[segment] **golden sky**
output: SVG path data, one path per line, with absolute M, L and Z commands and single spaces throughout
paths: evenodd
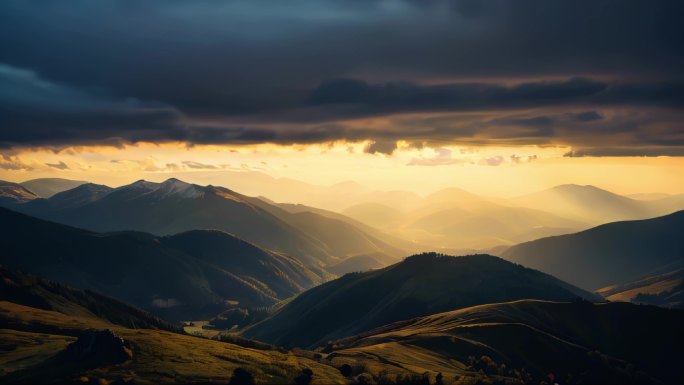
M 341 182 L 354 181 L 371 190 L 405 190 L 424 194 L 446 187 L 459 187 L 476 193 L 493 196 L 514 196 L 566 183 L 589 184 L 623 194 L 647 192 L 682 193 L 684 188 L 684 157 L 563 157 L 571 148 L 528 146 L 503 147 L 491 146 L 470 147 L 454 146 L 416 148 L 401 142 L 397 143 L 398 149 L 390 155 L 382 153 L 368 153 L 369 142 L 336 143 L 286 146 L 267 144 L 235 146 L 221 145 L 202 145 L 188 146 L 181 143 L 128 145 L 121 147 L 96 146 L 68 147 L 59 151 L 37 148 L 7 151 L 0 159 L 0 179 L 18 182 L 34 178 L 53 177 L 83 180 L 114 186 L 131 183 L 139 178 L 158 182 L 173 176 L 189 182 L 227 186 L 240 185 L 235 181 L 253 172 L 260 172 L 276 178 L 288 178 L 318 185 L 330 185 Z M 277 191 L 268 191 L 268 185 L 259 194 L 277 199 Z

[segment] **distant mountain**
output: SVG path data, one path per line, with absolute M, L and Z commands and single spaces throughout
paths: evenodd
M 103 232 L 129 230 L 143 231 L 159 235 L 167 235 L 197 229 L 219 229 L 236 235 L 246 240 L 296 257 L 317 268 L 353 254 L 383 251 L 400 255 L 400 250 L 369 235 L 350 224 L 310 214 L 295 214 L 286 212 L 259 199 L 248 197 L 222 187 L 189 184 L 173 178 L 161 183 L 142 181 L 110 190 L 104 186 L 88 184 L 56 195 L 49 199 L 31 204 L 16 206 L 17 210 L 37 217 L 91 230 Z
M 382 325 L 419 316 L 481 304 L 528 298 L 552 300 L 571 300 L 579 296 L 593 301 L 602 300 L 599 296 L 581 290 L 546 274 L 514 264 L 493 256 L 483 255 L 452 257 L 433 254 L 424 254 L 406 258 L 401 262 L 383 269 L 362 273 L 352 273 L 304 292 L 288 303 L 272 316 L 244 331 L 246 336 L 276 344 L 302 347 L 319 345 L 335 339 L 360 333 Z
M 36 194 L 24 187 L 19 184 L 14 183 L 0 180 L 0 205 L 13 205 L 22 204 L 30 201 L 39 198 Z
M 59 178 L 38 178 L 22 182 L 21 185 L 43 198 L 48 198 L 58 193 L 75 188 L 89 182 Z
M 625 220 L 643 219 L 660 215 L 664 215 L 675 211 L 684 209 L 684 198 L 667 198 L 655 200 L 636 200 L 589 185 L 584 186 L 572 184 L 566 184 L 535 193 L 512 199 L 511 202 L 523 206 L 545 211 L 569 218 L 596 224 Z
M 504 244 L 514 244 L 522 239 L 526 240 L 535 239 L 537 234 L 560 234 L 569 233 L 585 227 L 584 223 L 567 219 L 545 212 L 528 208 L 503 206 L 498 204 L 481 202 L 469 207 L 444 208 L 419 217 L 409 222 L 404 226 L 403 231 L 408 235 L 415 234 L 422 235 L 423 242 L 443 247 L 478 248 L 486 248 Z
M 0 264 L 78 287 L 93 290 L 133 304 L 163 317 L 176 320 L 216 315 L 230 306 L 251 307 L 269 306 L 304 289 L 319 283 L 322 279 L 298 261 L 237 239 L 226 233 L 215 231 L 200 231 L 160 238 L 146 233 L 124 232 L 107 234 L 95 233 L 37 219 L 5 209 L 0 209 L 0 244 L 4 250 L 0 254 Z
M 276 215 L 282 215 L 282 210 L 273 210 L 274 206 L 293 214 L 306 213 L 310 213 L 344 222 L 362 231 L 365 238 L 374 238 L 386 245 L 390 245 L 395 250 L 389 249 L 383 250 L 383 254 L 390 253 L 389 258 L 382 258 L 378 260 L 384 261 L 387 260 L 389 264 L 397 262 L 398 257 L 402 257 L 411 252 L 415 252 L 426 249 L 426 246 L 401 238 L 395 236 L 390 233 L 367 224 L 344 214 L 300 204 L 286 204 L 273 202 L 268 206 L 261 206 Z M 282 219 L 287 220 L 286 216 Z M 376 257 L 379 255 L 375 253 Z
M 405 213 L 395 208 L 385 204 L 372 202 L 366 202 L 351 206 L 340 212 L 343 214 L 361 222 L 381 229 L 384 228 L 391 228 L 400 224 Z
M 371 255 L 360 255 L 351 257 L 331 266 L 327 267 L 328 271 L 339 276 L 349 273 L 356 272 L 360 272 L 377 269 L 387 266 L 387 264 L 380 261 Z
M 542 383 L 549 380 L 550 372 L 554 377 L 553 383 L 684 383 L 684 369 L 679 363 L 684 360 L 684 333 L 681 327 L 684 322 L 684 311 L 617 303 L 593 304 L 582 302 L 559 303 L 533 300 L 523 300 L 513 302 L 484 305 L 402 321 L 375 329 L 357 336 L 334 342 L 328 346 L 328 361 L 338 364 L 363 357 L 369 360 L 364 364 L 370 368 L 380 365 L 420 372 L 442 373 L 445 383 L 456 376 L 470 378 L 472 372 L 480 372 L 495 378 L 501 383 Z
M 0 301 L 6 301 L 34 308 L 54 311 L 71 316 L 99 318 L 118 325 L 131 328 L 159 329 L 169 331 L 180 332 L 181 328 L 160 319 L 144 311 L 112 298 L 90 291 L 73 288 L 56 282 L 42 279 L 0 266 Z
M 503 252 L 501 256 L 514 262 L 540 270 L 588 290 L 597 290 L 610 285 L 628 283 L 664 266 L 684 259 L 684 238 L 682 234 L 684 227 L 684 210 L 666 216 L 644 220 L 609 223 L 578 233 L 545 238 L 516 245 Z
M 46 199 L 36 199 L 19 208 L 22 211 L 32 213 L 59 212 L 63 210 L 67 210 L 79 208 L 85 205 L 93 202 L 103 197 L 115 189 L 104 185 L 100 185 L 89 183 L 85 183 L 72 189 L 57 193 Z
M 654 200 L 667 198 L 671 196 L 670 194 L 662 193 L 637 193 L 633 194 L 630 194 L 626 195 L 626 197 L 637 200 Z
M 447 188 L 424 197 L 411 199 L 410 209 L 399 209 L 400 205 L 392 205 L 385 203 L 367 202 L 351 206 L 344 210 L 344 214 L 364 223 L 382 229 L 397 238 L 410 240 L 417 244 L 429 245 L 433 249 L 447 250 L 454 249 L 486 249 L 501 245 L 510 245 L 548 235 L 566 234 L 586 228 L 588 224 L 582 221 L 569 219 L 547 212 L 530 208 L 512 206 L 502 199 L 494 199 L 480 196 L 458 188 Z

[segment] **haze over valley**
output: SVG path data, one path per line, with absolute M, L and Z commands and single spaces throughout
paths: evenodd
M 0 324 L 0 384 L 420 385 L 683 384 L 684 378 L 684 80 L 684 2 L 661 0 L 590 1 L 496 0 L 224 0 L 48 1 L 4 0 L 0 2 Z

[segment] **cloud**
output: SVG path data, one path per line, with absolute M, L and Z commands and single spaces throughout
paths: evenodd
M 450 149 L 442 148 L 436 148 L 434 150 L 436 154 L 434 157 L 430 157 L 412 158 L 407 165 L 412 166 L 438 166 L 447 165 L 468 163 L 468 161 L 464 159 L 456 158 L 452 158 L 452 152 Z
M 210 170 L 219 169 L 220 167 L 215 165 L 209 164 L 204 164 L 199 162 L 191 161 L 183 161 L 182 164 L 192 169 L 206 169 Z
M 19 144 L 42 145 L 53 145 L 91 143 L 115 144 L 147 141 L 183 139 L 183 127 L 182 116 L 177 110 L 156 102 L 144 102 L 137 99 L 117 98 L 102 92 L 91 92 L 45 80 L 32 71 L 0 64 L 0 114 L 4 128 L 0 132 L 0 145 L 6 147 Z
M 392 153 L 392 141 L 428 142 L 438 147 L 450 144 L 570 145 L 579 149 L 641 147 L 664 154 L 676 153 L 670 147 L 679 146 L 684 103 L 684 25 L 680 21 L 684 2 L 629 0 L 617 8 L 612 1 L 479 0 L 381 1 L 322 0 L 198 2 L 171 0 L 148 0 L 113 4 L 102 0 L 41 3 L 11 0 L 0 2 L 0 33 L 3 37 L 0 71 L 0 148 L 99 144 L 119 146 L 138 142 L 184 142 L 189 144 L 316 143 L 341 140 L 374 142 L 371 153 Z
M 492 157 L 486 158 L 481 159 L 478 163 L 479 165 L 494 166 L 498 166 L 504 162 L 504 157 L 502 156 L 496 156 Z
M 0 152 L 0 169 L 5 170 L 10 170 L 14 171 L 19 170 L 32 170 L 33 168 L 29 165 L 21 161 L 16 155 L 2 154 Z
M 52 168 L 53 168 L 61 170 L 65 170 L 69 169 L 69 166 L 65 163 L 62 161 L 57 162 L 59 163 L 46 163 L 46 165 Z
M 598 148 L 576 149 L 563 155 L 566 157 L 586 157 L 590 156 L 595 157 L 619 157 L 623 156 L 642 157 L 669 156 L 684 156 L 684 146 L 676 146 L 665 148 L 660 147 L 654 148 Z
M 390 155 L 397 149 L 397 145 L 396 141 L 371 141 L 364 149 L 364 151 L 371 154 L 375 154 L 379 153 L 383 154 Z

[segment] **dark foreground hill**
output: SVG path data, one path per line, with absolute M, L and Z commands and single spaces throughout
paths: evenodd
M 38 278 L 0 266 L 0 301 L 5 301 L 33 308 L 58 312 L 68 316 L 98 318 L 110 323 L 130 328 L 156 329 L 180 332 L 180 327 L 167 322 L 144 311 L 112 298 L 86 290 L 77 289 L 56 282 Z
M 684 254 L 684 210 L 669 215 L 652 219 L 609 223 L 578 233 L 545 238 L 516 245 L 503 252 L 501 256 L 514 262 L 540 270 L 588 290 L 597 290 L 610 285 L 629 283 L 664 266 L 683 261 Z
M 495 383 L 540 383 L 549 380 L 548 374 L 553 374 L 556 383 L 682 383 L 684 379 L 684 347 L 681 342 L 684 338 L 684 311 L 621 303 L 593 304 L 582 301 L 563 303 L 529 300 L 485 305 L 403 321 L 381 327 L 360 335 L 335 342 L 329 346 L 331 362 L 339 364 L 364 357 L 372 362 L 366 362 L 366 367 L 373 368 L 380 364 L 399 369 L 409 368 L 416 373 L 426 372 L 433 376 L 442 373 L 444 383 L 452 383 L 456 377 L 466 381 L 473 371 L 482 371 Z
M 268 306 L 319 283 L 321 279 L 296 259 L 266 250 L 220 231 L 201 231 L 160 238 L 146 233 L 126 232 L 104 234 L 91 232 L 37 219 L 5 209 L 0 208 L 0 264 L 78 287 L 93 290 L 125 301 L 170 319 L 202 319 L 194 317 L 211 317 L 225 310 L 226 306 L 255 307 Z
M 562 301 L 582 297 L 592 301 L 601 300 L 598 296 L 581 290 L 544 273 L 523 267 L 489 255 L 477 255 L 461 257 L 442 256 L 434 254 L 423 254 L 406 258 L 404 261 L 380 270 L 362 273 L 352 273 L 302 293 L 272 316 L 246 330 L 245 336 L 281 345 L 306 347 L 324 344 L 328 341 L 357 334 L 382 325 L 415 317 L 482 304 L 530 298 Z
M 95 384 L 228 384 L 238 368 L 252 376 L 257 383 L 292 383 L 308 369 L 325 384 L 343 384 L 344 380 L 335 367 L 315 361 L 311 352 L 287 352 L 261 345 L 257 348 L 195 337 L 173 331 L 162 321 L 120 302 L 90 293 L 29 277 L 3 269 L 0 296 L 0 384 L 26 384 L 47 383 L 70 384 L 80 383 Z

